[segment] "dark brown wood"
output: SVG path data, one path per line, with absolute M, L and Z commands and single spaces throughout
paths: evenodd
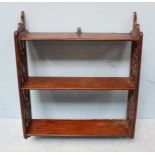
M 21 12 L 21 23 L 18 24 L 18 29 L 14 34 L 16 54 L 17 69 L 19 92 L 20 102 L 22 118 L 23 128 L 23 133 L 25 138 L 29 136 L 94 136 L 117 137 L 127 137 L 134 138 L 135 126 L 138 101 L 138 97 L 140 74 L 141 61 L 142 47 L 142 43 L 143 35 L 140 31 L 140 27 L 137 23 L 137 15 L 135 12 L 134 14 L 132 31 L 129 33 L 83 33 L 80 27 L 76 30 L 78 31 L 74 33 L 34 33 L 30 33 L 25 29 L 25 25 L 24 12 Z M 26 47 L 26 41 L 32 41 L 43 40 L 78 40 L 85 41 L 83 40 L 96 41 L 102 40 L 109 41 L 131 41 L 132 46 L 131 49 L 130 77 L 29 77 L 28 72 L 27 64 Z M 30 90 L 38 90 L 43 90 L 97 90 L 128 90 L 129 94 L 128 97 L 128 101 L 127 116 L 126 120 L 100 120 L 102 119 L 94 120 L 60 120 L 38 119 L 32 119 L 31 109 L 30 94 Z
M 128 100 L 127 118 L 127 119 L 129 122 L 129 130 L 130 128 L 129 136 L 130 138 L 134 138 L 135 128 L 136 120 L 137 108 L 138 102 L 139 86 L 140 76 L 141 62 L 142 48 L 143 34 L 144 33 L 140 32 L 140 27 L 138 23 L 137 25 L 137 16 L 136 12 L 134 12 L 133 25 L 133 29 L 131 33 L 133 36 L 137 36 L 139 39 L 138 41 L 134 41 L 132 42 L 131 53 L 130 73 L 130 77 L 136 82 L 136 89 L 134 90 L 129 91 Z
M 132 90 L 136 89 L 136 87 L 135 83 L 132 79 L 125 77 L 29 77 L 28 80 L 25 81 L 22 87 L 22 89 L 30 89 L 35 90 L 39 89 L 54 90 Z
M 135 41 L 131 43 L 131 52 L 130 67 L 130 73 L 129 73 L 131 78 L 134 80 L 135 80 L 134 75 L 136 70 L 135 69 L 136 64 L 135 66 L 135 64 L 137 60 L 135 62 L 135 55 L 136 43 L 138 42 Z M 130 114 L 132 117 L 131 111 L 132 99 L 133 95 L 133 91 L 129 91 L 128 94 L 128 99 L 127 114 L 127 119 L 130 120 Z M 128 123 L 131 124 L 131 121 Z
M 54 33 L 38 32 L 32 32 L 30 33 L 22 33 L 19 37 L 20 40 L 25 40 L 29 41 L 34 40 L 89 40 L 96 41 L 94 40 L 113 41 L 134 41 L 139 40 L 139 38 L 134 36 L 129 33 L 80 33 L 80 36 L 79 33 Z
M 128 137 L 129 131 L 128 121 L 124 120 L 58 120 L 40 119 L 33 119 L 30 127 L 27 131 L 26 134 L 29 136 L 95 136 L 114 137 Z
M 30 125 L 32 117 L 31 111 L 31 107 L 30 94 L 29 90 L 23 90 L 21 89 L 23 84 L 28 78 L 28 71 L 27 62 L 26 49 L 26 45 L 25 41 L 22 41 L 18 39 L 19 34 L 25 31 L 24 18 L 24 12 L 22 12 L 21 15 L 21 23 L 18 24 L 18 30 L 14 32 L 15 49 L 16 56 L 17 72 L 18 82 L 19 94 L 20 100 L 21 114 L 22 118 L 23 132 L 24 138 L 27 138 L 26 131 Z
M 136 43 L 136 44 L 133 49 L 134 56 L 132 57 L 133 61 L 133 64 L 131 68 L 132 72 L 131 74 L 132 78 L 136 81 L 136 90 L 132 91 L 131 90 L 129 94 L 128 107 L 128 116 L 130 131 L 130 138 L 134 138 L 135 129 L 136 119 L 137 110 L 138 100 L 139 89 L 140 75 L 141 63 L 142 47 L 143 34 L 141 31 L 139 35 L 141 39 L 141 40 L 137 42 Z

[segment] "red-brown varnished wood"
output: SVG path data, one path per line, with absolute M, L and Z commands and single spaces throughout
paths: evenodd
M 124 120 L 60 120 L 40 119 L 33 119 L 31 125 L 27 131 L 27 133 L 26 131 L 27 136 L 96 136 L 115 137 L 127 137 L 129 132 L 128 121 Z
M 29 41 L 34 40 L 95 40 L 112 41 L 134 41 L 139 39 L 139 38 L 134 36 L 129 33 L 80 33 L 82 34 L 74 33 L 52 33 L 38 32 L 34 32 L 32 33 L 21 33 L 19 37 L 20 40 L 25 40 Z
M 56 90 L 134 90 L 136 87 L 135 82 L 129 78 L 125 77 L 29 77 L 27 81 L 23 84 L 22 89 L 39 89 Z

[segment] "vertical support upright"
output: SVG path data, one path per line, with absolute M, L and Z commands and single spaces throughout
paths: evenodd
M 136 86 L 136 90 L 129 91 L 128 100 L 127 118 L 129 122 L 129 126 L 130 130 L 129 136 L 130 138 L 134 138 L 135 127 L 136 121 L 137 108 L 138 102 L 139 86 L 140 76 L 141 60 L 142 48 L 142 44 L 143 36 L 142 32 L 140 32 L 139 24 L 137 24 L 137 17 L 136 13 L 134 13 L 133 28 L 131 35 L 138 38 L 138 40 L 137 41 L 133 41 L 131 47 L 131 55 L 130 72 L 130 77 L 131 77 L 133 81 L 135 81 Z
M 21 15 L 21 23 L 18 24 L 18 29 L 14 34 L 15 45 L 16 57 L 17 72 L 18 80 L 18 84 L 20 100 L 21 114 L 22 118 L 23 132 L 24 138 L 27 138 L 26 133 L 26 131 L 30 125 L 32 118 L 31 109 L 30 94 L 29 90 L 22 90 L 22 85 L 28 77 L 28 69 L 27 62 L 26 47 L 26 43 L 25 41 L 21 41 L 19 38 L 20 33 L 24 33 L 25 31 L 25 25 L 24 16 L 24 12 L 22 12 Z

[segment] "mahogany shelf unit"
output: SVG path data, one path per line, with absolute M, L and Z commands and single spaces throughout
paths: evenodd
M 141 59 L 142 47 L 143 33 L 140 31 L 140 27 L 137 23 L 137 16 L 135 12 L 133 18 L 133 30 L 129 33 L 83 33 L 79 27 L 76 33 L 35 33 L 37 32 L 32 33 L 28 32 L 25 28 L 24 12 L 21 12 L 21 23 L 18 24 L 18 28 L 14 34 L 16 55 L 17 71 L 19 91 L 20 102 L 22 121 L 24 138 L 31 136 L 79 136 L 86 137 L 84 136 L 94 137 L 92 136 L 99 137 L 99 136 L 106 137 L 125 137 L 134 138 L 138 98 L 139 85 L 140 73 Z M 27 57 L 26 48 L 26 41 L 37 41 L 42 40 L 49 41 L 47 40 L 66 41 L 80 41 L 131 41 L 131 49 L 130 72 L 129 77 L 32 77 L 28 75 Z M 30 90 L 128 90 L 128 102 L 127 115 L 125 119 L 92 119 L 82 120 L 48 119 L 33 119 L 31 109 Z

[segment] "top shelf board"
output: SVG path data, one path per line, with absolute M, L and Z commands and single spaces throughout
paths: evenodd
M 135 37 L 129 33 L 80 33 L 82 34 L 74 33 L 47 33 L 43 32 L 37 33 L 38 32 L 34 32 L 32 33 L 22 33 L 19 35 L 19 39 L 22 40 L 32 41 L 42 40 L 67 40 L 65 41 L 76 40 L 80 41 L 84 40 L 97 41 L 135 41 L 139 40 L 139 37 Z

